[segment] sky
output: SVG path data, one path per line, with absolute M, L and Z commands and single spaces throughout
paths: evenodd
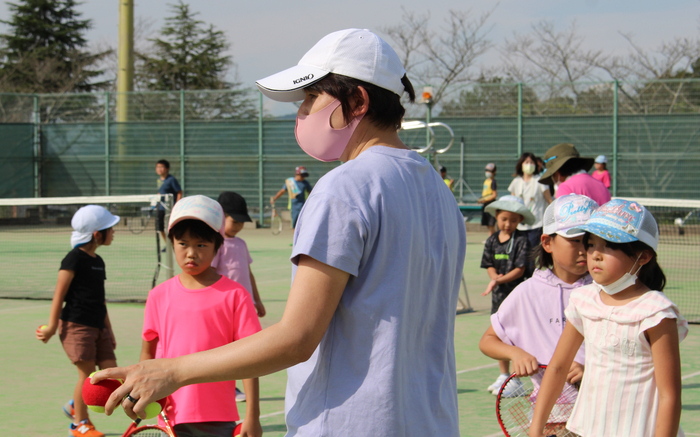
M 312 2 L 273 0 L 242 1 L 228 0 L 189 0 L 192 10 L 200 13 L 199 19 L 225 32 L 231 44 L 230 53 L 238 67 L 238 78 L 246 86 L 253 86 L 256 80 L 294 65 L 321 37 L 333 31 L 353 27 L 375 30 L 400 23 L 403 9 L 417 13 L 430 12 L 430 25 L 438 29 L 451 9 L 466 11 L 479 15 L 493 8 L 489 23 L 492 27 L 487 37 L 497 46 L 516 32 L 527 33 L 533 24 L 541 20 L 552 20 L 561 31 L 575 20 L 588 48 L 621 55 L 629 52 L 629 44 L 620 33 L 632 34 L 635 43 L 646 49 L 654 49 L 662 42 L 677 37 L 695 38 L 700 32 L 700 0 L 503 0 L 499 2 L 464 0 L 369 0 Z M 85 36 L 91 44 L 117 45 L 119 0 L 83 0 L 78 7 L 84 18 L 92 19 L 93 28 Z M 135 0 L 135 16 L 152 22 L 153 36 L 164 25 L 164 17 L 170 15 L 168 4 L 176 0 Z M 279 104 L 265 99 L 266 111 L 278 115 L 296 111 L 292 104 Z M 480 61 L 486 64 L 498 64 L 499 54 L 493 50 Z M 0 6 L 0 19 L 9 20 L 9 9 L 4 1 Z

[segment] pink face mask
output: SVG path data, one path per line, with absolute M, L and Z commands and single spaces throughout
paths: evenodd
M 316 159 L 325 162 L 335 161 L 340 158 L 357 126 L 364 116 L 356 117 L 345 127 L 338 129 L 331 128 L 330 118 L 334 110 L 338 108 L 341 104 L 339 100 L 335 99 L 327 106 L 321 110 L 309 115 L 298 115 L 296 120 L 295 135 L 298 143 L 304 152 Z

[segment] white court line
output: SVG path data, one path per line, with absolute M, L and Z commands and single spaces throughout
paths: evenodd
M 25 307 L 18 307 L 7 309 L 0 310 L 0 313 L 8 312 L 12 312 L 18 310 L 31 309 L 38 308 L 42 308 L 51 306 L 51 304 L 46 304 L 44 305 L 33 306 Z
M 503 433 L 501 432 L 498 433 L 485 436 L 483 437 L 499 437 L 503 436 Z M 688 435 L 687 433 L 686 435 Z
M 267 417 L 271 417 L 284 414 L 284 411 L 279 411 L 275 412 L 264 415 L 259 416 L 260 419 L 267 418 Z
M 696 373 L 691 373 L 693 374 L 683 376 L 682 379 L 683 380 L 687 379 L 700 375 L 700 372 L 694 372 Z M 693 435 L 691 434 L 685 434 L 688 435 Z M 698 435 L 700 435 L 699 433 Z
M 494 363 L 492 364 L 486 365 L 468 369 L 457 371 L 456 374 L 461 374 L 465 373 L 494 367 L 498 366 L 498 363 Z

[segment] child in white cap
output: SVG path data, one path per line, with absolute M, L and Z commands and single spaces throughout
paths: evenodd
M 261 329 L 251 295 L 242 285 L 217 272 L 210 265 L 224 242 L 225 228 L 225 216 L 221 205 L 211 198 L 199 195 L 182 198 L 172 209 L 167 235 L 173 244 L 175 258 L 183 272 L 155 287 L 149 294 L 146 305 L 142 335 L 143 341 L 140 361 L 156 358 L 171 358 L 211 349 L 228 344 L 255 333 Z M 174 424 L 175 433 L 180 436 L 199 435 L 212 435 L 231 436 L 239 418 L 236 403 L 235 380 L 207 384 L 196 384 L 181 388 L 170 396 L 169 417 Z M 259 420 L 259 390 L 257 378 L 243 380 L 247 405 L 242 435 L 261 436 L 262 430 Z
M 591 283 L 586 260 L 586 253 L 582 240 L 584 232 L 567 236 L 567 230 L 585 223 L 598 206 L 593 200 L 583 195 L 571 194 L 554 200 L 544 212 L 544 225 L 540 243 L 535 249 L 537 268 L 531 278 L 518 285 L 503 302 L 496 313 L 491 315 L 491 325 L 484 334 L 479 344 L 480 350 L 493 359 L 513 361 L 513 372 L 520 376 L 531 375 L 537 371 L 539 364 L 548 365 L 566 323 L 564 310 L 568 304 L 570 295 L 574 289 Z M 582 347 L 577 353 L 569 373 L 569 382 L 578 382 L 583 375 L 584 353 Z M 519 395 L 520 381 L 515 381 L 504 388 L 502 395 L 507 397 Z M 502 374 L 492 393 L 497 395 L 508 374 Z
M 103 437 L 103 433 L 97 431 L 89 419 L 87 408 L 82 399 L 82 387 L 86 378 L 95 371 L 96 365 L 101 369 L 117 366 L 114 351 L 116 344 L 105 302 L 105 291 L 104 284 L 106 277 L 104 260 L 94 252 L 100 246 L 110 246 L 114 237 L 113 227 L 121 218 L 112 214 L 103 207 L 95 205 L 88 205 L 79 209 L 72 218 L 71 224 L 74 230 L 71 236 L 71 250 L 62 261 L 52 303 L 48 325 L 41 326 L 36 332 L 36 338 L 46 343 L 59 329 L 61 342 L 68 357 L 78 370 L 78 380 L 71 400 L 63 407 L 65 414 L 74 421 L 69 427 L 72 435 L 78 437 Z
M 529 436 L 540 436 L 554 404 L 562 389 L 573 358 L 581 344 L 586 342 L 585 371 L 578 396 L 566 428 L 577 435 L 615 437 L 684 436 L 680 428 L 681 402 L 681 369 L 679 343 L 688 333 L 688 323 L 680 314 L 678 308 L 662 291 L 667 280 L 657 261 L 659 230 L 655 219 L 646 208 L 634 201 L 614 199 L 600 207 L 585 224 L 569 230 L 568 235 L 584 232 L 583 242 L 587 250 L 587 263 L 593 282 L 574 291 L 565 312 L 567 322 L 542 383 L 529 432 Z

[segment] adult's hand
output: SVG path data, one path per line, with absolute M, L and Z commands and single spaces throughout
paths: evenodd
M 111 368 L 100 371 L 94 374 L 90 380 L 93 384 L 105 379 L 121 379 L 125 382 L 112 393 L 105 406 L 105 413 L 110 416 L 115 408 L 121 403 L 127 415 L 134 420 L 138 417 L 145 419 L 146 415 L 145 410 L 146 406 L 152 402 L 162 399 L 176 391 L 180 386 L 176 381 L 176 359 L 156 359 L 152 360 L 146 360 L 132 366 Z M 125 397 L 128 395 L 137 401 L 135 403 Z

